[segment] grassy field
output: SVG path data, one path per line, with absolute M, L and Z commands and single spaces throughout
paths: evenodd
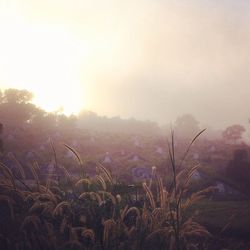
M 203 225 L 207 227 L 209 231 L 218 236 L 225 236 L 245 239 L 249 238 L 250 230 L 250 201 L 225 201 L 203 200 L 198 202 L 189 209 L 192 214 L 196 214 L 196 220 Z M 224 231 L 223 228 L 228 224 Z M 230 224 L 227 223 L 231 222 Z

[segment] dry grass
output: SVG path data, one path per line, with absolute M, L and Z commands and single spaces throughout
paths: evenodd
M 40 181 L 36 165 L 30 165 L 30 169 L 36 182 L 34 187 L 30 186 L 26 189 L 19 188 L 15 185 L 16 177 L 5 165 L 1 164 L 0 169 L 4 176 L 0 180 L 0 187 L 5 193 L 0 196 L 0 203 L 5 205 L 12 221 L 11 227 L 16 232 L 12 235 L 2 230 L 0 234 L 15 245 L 17 249 L 39 249 L 38 244 L 43 241 L 49 242 L 50 249 L 71 249 L 71 247 L 78 247 L 84 249 L 130 249 L 134 250 L 151 249 L 152 243 L 162 248 L 156 249 L 173 249 L 177 250 L 188 249 L 195 249 L 200 239 L 204 239 L 211 236 L 204 227 L 193 220 L 192 215 L 186 216 L 186 210 L 195 202 L 205 197 L 206 193 L 211 192 L 212 188 L 200 191 L 187 197 L 187 192 L 191 178 L 198 166 L 184 169 L 182 165 L 192 144 L 202 131 L 192 140 L 178 165 L 175 158 L 174 139 L 173 133 L 169 151 L 173 175 L 172 184 L 169 189 L 159 175 L 156 168 L 152 168 L 152 178 L 148 184 L 143 182 L 142 186 L 145 193 L 145 202 L 143 206 L 130 206 L 124 202 L 125 200 L 122 195 L 116 193 L 115 186 L 116 182 L 107 169 L 97 162 L 97 174 L 94 178 L 90 178 L 85 175 L 75 179 L 71 177 L 68 171 L 64 169 L 64 176 L 56 181 L 50 175 L 46 181 Z M 73 152 L 77 159 L 82 170 L 83 164 L 80 155 L 72 148 L 65 144 L 66 148 Z M 51 141 L 51 146 L 54 155 L 56 168 L 59 169 L 58 161 L 53 143 Z M 60 182 L 68 179 L 69 186 L 62 186 Z M 19 167 L 20 176 L 25 177 L 23 169 Z M 73 197 L 67 197 L 71 191 Z M 37 234 L 28 234 L 32 232 Z

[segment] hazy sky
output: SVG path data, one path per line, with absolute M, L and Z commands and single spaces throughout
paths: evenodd
M 139 119 L 149 119 L 161 122 L 174 121 L 176 117 L 184 113 L 191 113 L 204 124 L 209 124 L 219 127 L 241 122 L 245 124 L 250 116 L 250 1 L 244 0 L 123 0 L 0 0 L 0 88 L 12 87 L 29 89 L 35 93 L 35 102 L 50 111 L 63 105 L 66 113 L 77 112 L 82 108 L 90 109 L 102 115 L 128 117 L 135 117 Z

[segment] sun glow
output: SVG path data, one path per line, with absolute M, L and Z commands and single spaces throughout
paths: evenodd
M 0 70 L 1 78 L 0 87 L 26 89 L 34 93 L 34 103 L 48 111 L 54 111 L 62 108 L 65 114 L 77 113 L 85 106 L 84 88 L 84 84 L 81 79 L 83 69 L 90 50 L 89 46 L 82 41 L 77 40 L 73 35 L 62 26 L 47 24 L 36 24 L 34 25 L 14 16 L 8 16 L 8 22 L 6 22 L 6 16 L 3 23 L 0 17 L 0 30 L 2 31 L 0 45 L 0 52 L 2 59 L 0 62 Z

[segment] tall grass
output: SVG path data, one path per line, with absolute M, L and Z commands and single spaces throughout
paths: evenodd
M 169 148 L 169 155 L 173 177 L 171 186 L 168 188 L 163 178 L 157 173 L 157 168 L 153 168 L 153 176 L 149 183 L 142 184 L 145 196 L 144 205 L 127 204 L 124 194 L 118 194 L 116 190 L 116 181 L 105 167 L 99 163 L 96 164 L 97 170 L 96 176 L 88 177 L 85 173 L 80 155 L 71 146 L 63 145 L 73 152 L 77 159 L 82 172 L 79 178 L 71 178 L 70 174 L 65 168 L 64 175 L 55 182 L 51 176 L 47 181 L 40 178 L 35 165 L 30 166 L 36 185 L 16 186 L 17 177 L 5 165 L 1 164 L 0 169 L 3 175 L 0 180 L 0 190 L 3 195 L 0 196 L 0 212 L 5 215 L 1 220 L 2 225 L 7 226 L 0 226 L 0 245 L 9 241 L 10 248 L 6 249 L 73 249 L 118 249 L 122 250 L 167 249 L 179 250 L 188 249 L 198 249 L 199 240 L 210 236 L 209 232 L 201 225 L 193 221 L 193 215 L 187 215 L 186 211 L 191 204 L 204 197 L 211 189 L 202 190 L 188 196 L 187 192 L 192 175 L 198 166 L 187 168 L 182 165 L 193 143 L 203 131 L 202 131 L 191 141 L 179 163 L 176 158 L 174 143 L 174 133 L 172 132 Z M 58 163 L 55 147 L 51 144 L 57 168 L 61 168 Z M 70 185 L 63 185 L 65 179 Z

